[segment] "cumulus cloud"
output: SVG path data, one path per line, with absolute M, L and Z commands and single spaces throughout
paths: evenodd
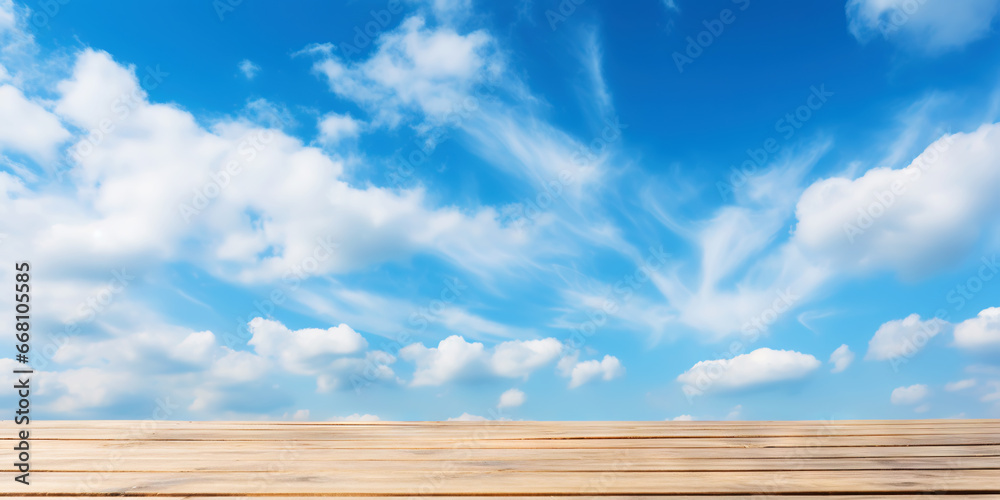
M 501 394 L 497 408 L 512 408 L 521 406 L 526 401 L 526 397 L 524 392 L 516 388 L 512 388 Z
M 567 366 L 564 364 L 560 368 L 563 374 L 570 377 L 569 388 L 576 388 L 594 380 L 599 380 L 609 381 L 624 375 L 625 369 L 617 357 L 606 354 L 602 360 L 591 360 L 579 362 L 574 362 Z
M 325 145 L 337 145 L 341 140 L 357 136 L 361 129 L 361 122 L 352 118 L 349 114 L 344 114 L 328 113 L 319 119 L 318 125 L 319 135 L 318 140 Z
M 187 409 L 194 412 L 232 411 L 253 414 L 265 413 L 290 403 L 290 397 L 265 381 L 268 376 L 281 377 L 304 375 L 314 377 L 321 392 L 336 389 L 353 377 L 371 383 L 394 379 L 391 365 L 396 359 L 385 352 L 367 350 L 367 343 L 356 331 L 345 325 L 324 329 L 291 330 L 278 322 L 259 318 L 249 323 L 247 345 L 254 351 L 236 350 L 221 343 L 211 331 L 193 331 L 173 325 L 154 325 L 148 316 L 124 317 L 112 310 L 109 314 L 122 325 L 103 338 L 71 336 L 59 340 L 51 361 L 62 371 L 45 372 L 45 384 L 41 392 L 50 403 L 45 409 L 66 415 L 85 415 L 87 411 L 111 407 L 143 397 L 138 382 L 164 387 L 160 394 L 175 400 L 186 400 Z M 119 382 L 103 382 L 91 391 L 79 390 L 80 384 L 98 380 Z M 123 302 L 119 309 L 134 309 L 134 304 Z
M 1000 199 L 994 195 L 1000 187 L 1000 171 L 994 167 L 1000 160 L 1000 124 L 987 124 L 972 132 L 946 135 L 932 144 L 909 165 L 902 169 L 873 168 L 857 179 L 834 177 L 816 182 L 803 192 L 796 207 L 798 222 L 794 230 L 794 240 L 810 258 L 820 264 L 847 271 L 894 270 L 905 276 L 920 276 L 954 263 L 997 229 L 996 213 L 1000 210 Z M 952 203 L 959 198 L 963 203 Z
M 685 414 L 686 415 L 680 415 L 671 419 L 674 421 L 692 421 L 696 420 L 693 416 Z
M 148 103 L 133 68 L 117 64 L 108 54 L 88 49 L 78 54 L 71 77 L 57 84 L 60 95 L 54 110 L 62 118 L 88 129 L 107 119 L 115 126 L 112 133 L 83 138 L 69 152 L 76 161 L 69 176 L 86 195 L 77 199 L 45 199 L 29 191 L 14 199 L 0 199 L 15 211 L 33 211 L 33 205 L 45 204 L 45 219 L 17 239 L 31 245 L 40 261 L 54 260 L 68 268 L 106 267 L 112 262 L 174 258 L 196 262 L 228 280 L 247 282 L 274 281 L 296 271 L 300 280 L 315 275 L 361 269 L 380 262 L 403 260 L 419 253 L 433 254 L 479 272 L 522 259 L 529 232 L 503 226 L 495 208 L 467 209 L 430 207 L 422 188 L 402 190 L 352 186 L 344 180 L 342 163 L 278 130 L 258 126 L 241 119 L 221 120 L 207 130 L 192 115 L 174 106 Z M 193 238 L 202 243 L 196 246 L 182 245 Z
M 882 324 L 869 342 L 869 346 L 865 358 L 869 360 L 889 360 L 913 356 L 918 352 L 935 336 L 950 325 L 945 321 L 935 318 L 923 321 L 918 314 L 913 314 L 901 320 L 893 320 Z
M 179 366 L 200 367 L 207 366 L 212 359 L 216 345 L 215 335 L 211 331 L 192 332 L 186 329 L 174 326 L 162 326 L 155 329 L 143 331 L 127 331 L 113 337 L 101 340 L 81 337 L 73 337 L 66 339 L 52 357 L 54 362 L 72 365 L 95 367 L 111 367 L 140 369 L 146 373 L 176 371 Z
M 843 344 L 832 353 L 828 362 L 835 366 L 831 369 L 831 373 L 838 373 L 847 369 L 853 361 L 855 356 L 847 344 Z
M 433 119 L 441 120 L 451 113 L 464 109 L 464 99 L 473 93 L 476 86 L 498 75 L 502 68 L 493 56 L 495 52 L 493 38 L 483 31 L 476 31 L 463 35 L 449 28 L 429 29 L 422 17 L 416 16 L 405 20 L 398 29 L 382 34 L 379 40 L 377 53 L 362 63 L 352 63 L 339 60 L 328 46 L 316 46 L 306 49 L 307 53 L 324 55 L 313 68 L 326 78 L 333 93 L 363 104 L 375 114 L 379 123 L 395 125 L 407 115 L 415 111 Z
M 270 366 L 269 360 L 250 352 L 233 350 L 227 347 L 222 347 L 223 355 L 214 360 L 209 372 L 212 379 L 228 382 L 247 382 L 259 379 L 265 375 Z
M 258 354 L 277 360 L 286 371 L 299 374 L 315 374 L 327 367 L 337 358 L 343 355 L 355 353 L 367 348 L 367 342 L 363 337 L 348 326 L 344 324 L 326 329 L 307 328 L 293 331 L 276 321 L 256 318 L 249 322 L 249 330 L 253 336 L 248 342 Z
M 992 307 L 980 311 L 976 317 L 964 321 L 956 325 L 953 332 L 955 344 L 962 348 L 969 349 L 1000 348 L 1000 307 Z
M 927 51 L 936 53 L 959 48 L 969 43 L 985 37 L 990 33 L 991 26 L 1000 8 L 1000 0 L 966 0 L 959 2 L 950 2 L 943 0 L 848 0 L 846 7 L 850 33 L 859 41 L 866 42 L 876 37 L 913 45 Z
M 527 379 L 533 371 L 554 361 L 563 349 L 562 343 L 553 338 L 521 341 L 517 340 L 500 343 L 492 349 L 488 349 L 480 342 L 467 342 L 462 336 L 452 335 L 440 341 L 437 347 L 428 348 L 421 343 L 412 344 L 401 349 L 399 354 L 402 359 L 414 362 L 416 367 L 411 386 L 436 386 L 455 380 L 468 379 L 491 376 L 498 377 Z
M 678 376 L 677 380 L 684 385 L 684 392 L 689 395 L 697 395 L 713 390 L 734 390 L 803 378 L 820 366 L 821 362 L 811 355 L 789 350 L 775 350 L 768 348 L 760 348 L 746 354 L 742 354 L 730 359 L 707 360 L 698 362 L 690 369 Z
M 135 66 L 124 66 L 117 64 L 107 52 L 87 49 L 77 54 L 71 77 L 58 83 L 57 88 L 60 96 L 55 109 L 56 113 L 82 128 L 89 129 L 100 129 L 101 122 L 107 120 L 112 122 L 123 121 L 135 107 L 140 105 L 146 100 L 146 93 L 142 90 Z
M 88 409 L 106 407 L 120 401 L 123 397 L 136 394 L 139 390 L 134 383 L 123 381 L 123 372 L 109 370 L 92 367 L 85 367 L 39 375 L 41 382 L 39 394 L 51 398 L 51 402 L 48 406 L 53 412 L 71 414 Z
M 62 125 L 59 119 L 40 105 L 30 100 L 18 89 L 10 85 L 0 85 L 0 116 L 17 118 L 0 120 L 0 152 L 10 151 L 24 153 L 39 161 L 52 160 L 56 154 L 56 147 L 70 139 L 70 134 Z M 0 66 L 0 82 L 9 77 L 4 69 Z
M 926 398 L 929 393 L 928 386 L 921 384 L 916 384 L 906 387 L 898 387 L 892 391 L 890 399 L 892 404 L 899 405 L 914 405 Z

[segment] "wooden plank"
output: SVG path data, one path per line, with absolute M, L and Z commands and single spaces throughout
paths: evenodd
M 488 428 L 519 433 L 542 432 L 615 432 L 623 430 L 651 431 L 724 430 L 798 429 L 802 430 L 827 429 L 854 429 L 861 430 L 879 428 L 892 431 L 914 429 L 922 429 L 927 431 L 1000 428 L 1000 420 L 977 420 L 973 421 L 957 420 L 879 421 L 852 423 L 841 421 L 790 422 L 773 422 L 769 421 L 751 422 L 734 421 L 730 422 L 706 421 L 684 422 L 661 421 L 657 422 L 621 422 L 613 423 L 591 422 L 532 422 L 510 421 L 462 422 L 234 422 L 138 421 L 122 420 L 118 421 L 33 421 L 32 427 L 42 429 L 119 429 L 133 427 L 155 426 L 159 428 L 210 429 L 323 429 L 341 428 L 377 430 L 381 432 L 427 429 L 442 432 L 469 430 Z M 0 421 L 0 429 L 17 427 L 11 420 Z
M 142 454 L 128 457 L 106 457 L 109 472 L 184 472 L 206 471 L 225 472 L 268 471 L 278 467 L 286 471 L 309 472 L 344 471 L 373 472 L 389 470 L 412 472 L 463 471 L 587 472 L 601 473 L 611 468 L 617 471 L 735 471 L 830 470 L 935 470 L 1000 469 L 1000 456 L 988 457 L 951 457 L 944 459 L 939 457 L 843 458 L 777 458 L 757 460 L 734 458 L 662 458 L 655 460 L 630 460 L 610 455 L 599 458 L 524 459 L 502 460 L 399 460 L 391 461 L 342 459 L 338 460 L 321 459 L 303 460 L 298 457 L 251 459 L 240 457 L 224 460 L 214 458 L 154 457 Z M 43 454 L 32 461 L 32 470 L 39 472 L 61 471 L 66 472 L 85 472 L 100 468 L 99 458 L 79 456 L 58 458 Z M 12 463 L 0 468 L 4 472 L 15 472 Z
M 589 494 L 585 495 L 559 497 L 568 499 L 637 500 L 746 500 L 750 499 L 761 500 L 760 495 L 700 495 L 696 496 L 682 495 L 645 495 L 639 496 L 605 495 L 600 496 Z M 783 495 L 774 500 L 885 500 L 886 495 Z M 1000 500 L 1000 495 L 966 495 L 958 496 L 950 494 L 920 494 L 919 497 L 911 495 L 895 495 L 890 498 L 901 500 L 908 500 L 917 498 L 921 500 L 938 498 L 942 499 L 973 498 L 977 500 Z M 337 500 L 370 500 L 375 497 L 384 500 L 415 500 L 413 496 L 338 496 Z M 194 496 L 156 495 L 157 500 L 218 500 L 226 496 Z M 247 497 L 243 495 L 233 495 L 229 497 L 261 498 L 271 500 L 314 500 L 318 497 L 313 495 L 303 496 L 265 496 Z M 44 500 L 107 500 L 108 496 L 46 496 Z M 538 500 L 540 496 L 494 496 L 489 498 L 512 500 Z M 484 500 L 484 496 L 448 496 L 447 500 Z
M 221 460 L 249 459 L 260 460 L 349 460 L 360 461 L 451 460 L 546 460 L 603 459 L 616 458 L 640 461 L 676 458 L 731 458 L 748 460 L 787 458 L 875 458 L 938 457 L 944 459 L 951 457 L 981 457 L 1000 456 L 1000 446 L 885 446 L 879 447 L 731 448 L 617 448 L 595 449 L 545 448 L 531 449 L 529 454 L 523 449 L 482 448 L 471 446 L 434 449 L 336 449 L 311 447 L 311 443 L 294 441 L 280 444 L 269 442 L 220 442 L 213 447 L 201 448 L 193 451 L 189 442 L 152 442 L 134 441 L 112 446 L 104 442 L 74 441 L 39 441 L 31 444 L 38 457 L 91 457 L 110 460 L 124 460 L 146 456 L 166 459 L 204 457 Z
M 391 440 L 361 439 L 348 435 L 337 438 L 290 431 L 277 435 L 260 436 L 250 431 L 228 431 L 223 433 L 202 431 L 180 432 L 156 431 L 122 439 L 122 433 L 105 437 L 87 437 L 87 432 L 75 433 L 70 437 L 52 438 L 36 431 L 31 438 L 37 443 L 48 441 L 92 443 L 92 446 L 122 446 L 137 440 L 147 443 L 162 443 L 175 442 L 186 443 L 192 450 L 211 449 L 221 443 L 259 443 L 263 446 L 279 446 L 290 441 L 299 441 L 302 446 L 314 448 L 367 449 L 442 449 L 460 447 L 532 449 L 537 448 L 722 448 L 844 446 L 920 446 L 963 445 L 967 446 L 1000 445 L 1000 434 L 979 434 L 935 435 L 909 434 L 882 436 L 824 436 L 726 437 L 712 438 L 677 436 L 648 438 L 528 439 L 492 438 L 487 434 L 461 439 L 441 439 L 430 436 L 416 436 Z
M 244 472 L 230 473 L 193 472 L 183 474 L 167 473 L 94 473 L 40 472 L 33 475 L 32 493 L 51 495 L 136 493 L 179 495 L 217 495 L 238 493 L 278 495 L 315 494 L 362 495 L 516 495 L 609 494 L 632 495 L 661 494 L 770 494 L 857 493 L 862 494 L 940 492 L 979 494 L 1000 494 L 999 474 L 993 470 L 935 471 L 920 470 L 888 471 L 674 472 L 633 472 L 611 471 L 604 474 L 551 472 L 442 472 L 431 474 L 387 470 L 379 473 L 344 471 L 316 473 L 281 472 L 255 473 Z M 7 480 L 0 483 L 0 493 L 17 494 L 24 491 L 22 485 Z
M 925 493 L 948 493 L 950 498 L 1000 498 L 1000 421 L 940 421 L 810 422 L 412 422 L 344 423 L 91 421 L 87 422 L 40 422 L 32 427 L 32 485 L 0 484 L 0 495 L 8 498 L 111 495 L 218 498 L 244 496 L 307 498 L 329 495 L 343 498 L 378 496 L 393 499 L 416 495 L 480 498 L 484 495 L 525 499 L 549 495 L 603 498 L 668 495 L 661 498 L 746 498 L 750 495 L 777 495 L 781 498 L 902 498 Z M 0 464 L 1 471 L 13 475 L 13 464 Z M 9 421 L 0 425 L 13 435 L 15 428 Z M 0 440 L 12 445 L 10 436 Z
M 660 428 L 642 429 L 625 429 L 541 431 L 537 430 L 519 431 L 510 429 L 486 427 L 464 430 L 393 429 L 389 430 L 341 427 L 194 429 L 153 426 L 145 428 L 54 429 L 50 428 L 31 428 L 37 439 L 120 439 L 124 436 L 139 436 L 150 439 L 166 438 L 196 440 L 216 440 L 223 431 L 229 440 L 283 440 L 292 439 L 394 441 L 399 439 L 450 440 L 467 438 L 532 440 L 545 439 L 639 439 L 704 437 L 711 438 L 783 437 L 896 436 L 918 435 L 922 436 L 989 435 L 1000 435 L 1000 426 L 957 429 L 944 428 L 926 429 L 899 429 L 888 427 L 863 428 L 841 427 L 828 427 L 812 429 L 779 428 L 685 429 Z M 7 433 L 0 435 L 0 441 L 14 439 L 16 428 Z

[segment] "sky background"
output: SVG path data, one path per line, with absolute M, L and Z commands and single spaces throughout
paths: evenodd
M 0 0 L 0 190 L 2 283 L 13 283 L 13 261 L 31 261 L 35 418 L 395 420 L 498 419 L 583 420 L 721 420 L 1000 417 L 1000 165 L 1000 43 L 997 0 L 691 1 L 424 0 L 278 3 L 245 1 L 104 2 Z M 0 374 L 19 368 L 11 346 Z M 14 298 L 6 293 L 0 306 L 13 316 Z

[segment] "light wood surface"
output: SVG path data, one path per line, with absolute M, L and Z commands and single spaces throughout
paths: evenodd
M 837 499 L 911 498 L 933 496 L 1000 500 L 1000 420 L 915 420 L 907 421 L 717 422 L 377 422 L 349 423 L 121 421 L 40 421 L 31 424 L 31 485 L 15 483 L 13 459 L 0 462 L 6 480 L 0 483 L 0 497 L 103 498 L 110 496 L 154 496 L 169 500 L 241 497 L 281 499 L 326 497 L 399 499 L 434 495 L 454 500 L 484 496 L 532 499 L 544 496 L 577 497 L 716 498 Z M 19 427 L 7 420 L 0 423 L 0 445 L 11 451 Z

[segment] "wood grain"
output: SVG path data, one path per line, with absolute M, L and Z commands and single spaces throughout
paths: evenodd
M 168 500 L 249 497 L 280 499 L 328 497 L 397 499 L 436 495 L 456 500 L 487 496 L 528 499 L 540 496 L 682 498 L 746 498 L 763 495 L 784 499 L 864 499 L 938 496 L 1000 500 L 1000 420 L 916 420 L 908 421 L 756 422 L 375 422 L 353 423 L 118 421 L 48 421 L 32 423 L 31 486 L 8 480 L 0 483 L 0 497 L 103 498 L 110 496 L 154 496 Z M 0 445 L 13 447 L 16 426 L 7 421 L 0 422 Z M 11 459 L 0 466 L 10 479 L 16 473 Z

